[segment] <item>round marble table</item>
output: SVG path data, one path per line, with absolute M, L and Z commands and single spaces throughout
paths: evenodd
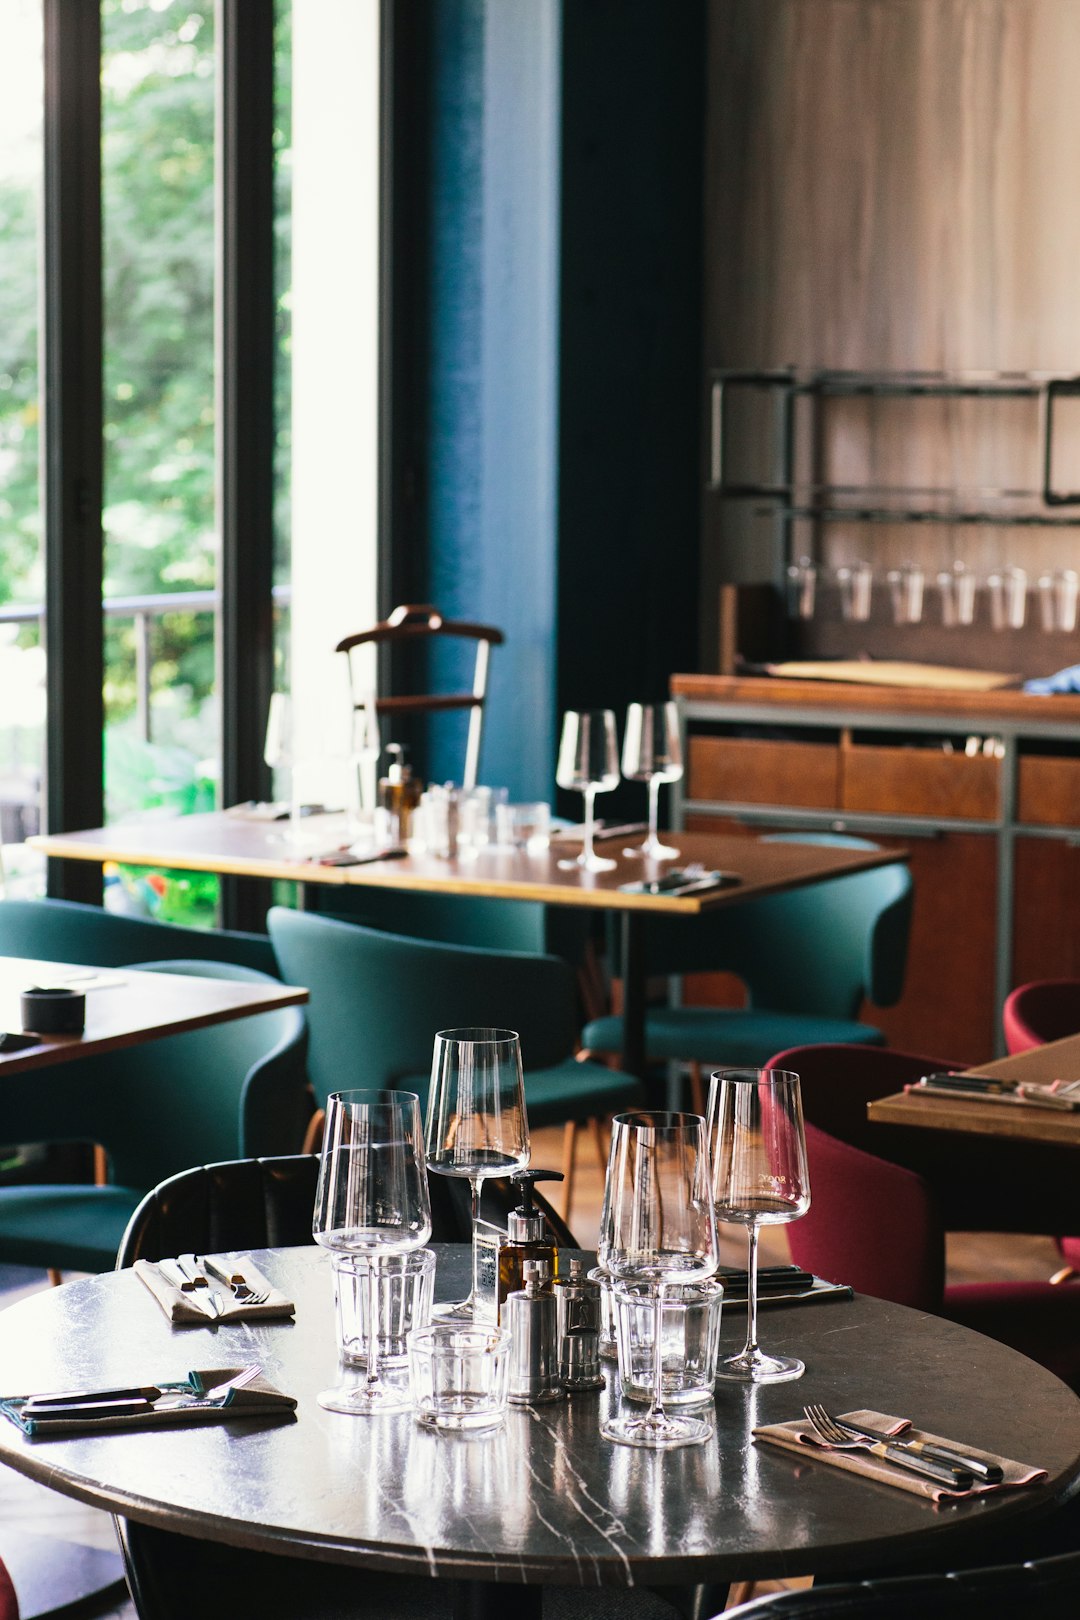
M 297 1302 L 296 1322 L 173 1329 L 133 1272 L 103 1275 L 31 1297 L 0 1313 L 0 1390 L 13 1394 L 52 1388 L 137 1384 L 183 1377 L 190 1368 L 261 1361 L 270 1380 L 299 1399 L 297 1418 L 32 1441 L 0 1420 L 0 1460 L 67 1494 L 149 1525 L 227 1544 L 414 1575 L 516 1584 L 515 1605 L 530 1608 L 521 1585 L 648 1586 L 885 1566 L 940 1553 L 945 1563 L 963 1548 L 1071 1495 L 1080 1480 L 1080 1401 L 1053 1376 L 1008 1348 L 945 1321 L 869 1298 L 770 1309 L 761 1314 L 766 1345 L 804 1356 L 809 1371 L 799 1383 L 749 1390 L 727 1385 L 716 1395 L 716 1436 L 705 1446 L 658 1454 L 603 1442 L 598 1418 L 614 1389 L 537 1409 L 513 1408 L 499 1431 L 467 1439 L 428 1432 L 406 1414 L 373 1420 L 334 1415 L 316 1405 L 315 1393 L 335 1379 L 336 1356 L 328 1256 L 312 1248 L 258 1252 L 258 1266 Z M 749 1441 L 753 1425 L 795 1417 L 810 1399 L 836 1410 L 871 1407 L 911 1416 L 926 1427 L 1048 1469 L 1046 1484 L 944 1506 Z M 437 1246 L 440 1292 L 451 1294 L 461 1281 L 467 1250 Z M 724 1341 L 740 1339 L 745 1310 L 731 1307 Z

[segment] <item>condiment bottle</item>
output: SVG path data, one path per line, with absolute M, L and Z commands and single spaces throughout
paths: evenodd
M 499 1261 L 499 1305 L 512 1293 L 524 1287 L 526 1261 L 537 1262 L 541 1282 L 549 1293 L 557 1271 L 557 1248 L 548 1231 L 545 1214 L 534 1205 L 534 1190 L 536 1182 L 543 1180 L 563 1180 L 561 1172 L 541 1170 L 524 1170 L 511 1179 L 521 1185 L 521 1202 L 508 1216 L 508 1239 L 501 1247 Z
M 558 1351 L 558 1375 L 562 1387 L 568 1391 L 593 1390 L 603 1387 L 605 1381 L 600 1369 L 599 1353 L 601 1299 L 600 1285 L 585 1274 L 582 1260 L 570 1259 L 568 1276 L 556 1278 L 553 1286 L 556 1303 L 556 1328 Z
M 549 1286 L 540 1276 L 538 1263 L 530 1260 L 525 1263 L 525 1288 L 509 1293 L 504 1305 L 502 1320 L 510 1336 L 510 1363 L 507 1398 L 514 1404 L 535 1404 L 562 1399 L 563 1391 L 559 1381 L 556 1327 L 556 1303 Z
M 419 781 L 413 777 L 410 767 L 405 763 L 403 745 L 387 744 L 386 752 L 394 758 L 388 767 L 386 776 L 380 779 L 378 801 L 380 808 L 386 812 L 389 819 L 391 837 L 400 844 L 408 838 L 411 815 L 420 799 L 421 787 Z

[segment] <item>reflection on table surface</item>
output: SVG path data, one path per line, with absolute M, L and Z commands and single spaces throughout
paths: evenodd
M 334 1376 L 336 1353 L 329 1259 L 314 1248 L 257 1252 L 256 1262 L 297 1304 L 296 1323 L 172 1330 L 136 1277 L 127 1272 L 81 1281 L 22 1302 L 0 1317 L 0 1389 L 9 1392 L 181 1378 L 192 1368 L 260 1358 L 273 1382 L 299 1399 L 297 1420 L 74 1438 L 34 1445 L 5 1424 L 0 1432 L 0 1458 L 87 1500 L 151 1522 L 213 1539 L 414 1573 L 592 1585 L 744 1577 L 902 1561 L 924 1541 L 947 1535 L 951 1547 L 1057 1498 L 1080 1471 L 1080 1402 L 1053 1376 L 1006 1348 L 950 1323 L 869 1298 L 771 1310 L 770 1342 L 805 1358 L 808 1370 L 794 1398 L 789 1388 L 724 1388 L 716 1398 L 716 1435 L 707 1445 L 659 1455 L 599 1441 L 600 1414 L 617 1398 L 612 1388 L 539 1409 L 514 1408 L 499 1431 L 474 1438 L 428 1433 L 408 1413 L 369 1421 L 320 1410 L 314 1396 Z M 1048 1485 L 937 1509 L 920 1499 L 749 1443 L 752 1426 L 796 1416 L 804 1400 L 819 1400 L 833 1411 L 869 1406 L 911 1416 L 928 1428 L 1044 1466 Z M 463 1284 L 468 1250 L 439 1245 L 438 1293 L 450 1295 Z M 725 1326 L 725 1343 L 739 1340 L 743 1314 L 736 1309 Z

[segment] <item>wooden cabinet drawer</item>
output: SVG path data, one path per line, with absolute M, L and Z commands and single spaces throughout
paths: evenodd
M 951 754 L 921 748 L 851 745 L 841 753 L 841 803 L 844 810 L 925 816 L 943 819 L 993 820 L 998 811 L 1001 763 L 992 757 Z
M 1021 755 L 1018 764 L 1018 821 L 1032 825 L 1080 826 L 1080 759 L 1045 755 Z
M 839 807 L 839 750 L 835 744 L 696 736 L 690 739 L 688 792 L 693 800 L 721 800 L 751 804 L 768 804 L 830 809 Z

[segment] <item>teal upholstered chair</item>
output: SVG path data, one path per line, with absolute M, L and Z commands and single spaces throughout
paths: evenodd
M 906 863 L 898 862 L 769 896 L 692 920 L 650 919 L 646 936 L 647 971 L 656 976 L 708 971 L 730 971 L 746 984 L 748 1003 L 744 1008 L 660 1006 L 647 1009 L 646 1050 L 651 1062 L 675 1061 L 691 1065 L 696 1106 L 701 1106 L 701 1065 L 757 1066 L 783 1047 L 821 1042 L 884 1044 L 882 1031 L 857 1018 L 865 998 L 879 1006 L 893 1005 L 902 992 L 913 895 L 912 881 Z M 622 1046 L 622 1017 L 608 1016 L 590 1022 L 582 1034 L 583 1045 L 592 1052 L 617 1052 Z M 854 848 L 877 848 L 866 840 L 834 834 L 776 834 L 776 841 L 828 844 Z
M 465 947 L 408 938 L 305 913 L 273 908 L 267 917 L 272 940 L 286 981 L 309 987 L 309 1073 L 319 1106 L 331 1091 L 353 1087 L 409 1086 L 426 1101 L 434 1033 L 443 1028 L 479 1025 L 517 1029 L 521 1036 L 528 1113 L 531 1125 L 565 1124 L 563 1217 L 567 1218 L 572 1192 L 574 1153 L 578 1125 L 639 1104 L 644 1096 L 639 1082 L 613 1069 L 575 1059 L 577 991 L 573 969 L 560 957 Z
M 270 940 L 265 935 L 223 930 L 202 930 L 112 913 L 98 906 L 52 899 L 30 900 L 0 900 L 0 956 L 18 956 L 41 960 L 111 967 L 176 958 L 231 962 L 280 978 Z
M 110 1178 L 106 1185 L 67 1183 L 0 1185 L 0 1259 L 54 1269 L 109 1270 L 130 1217 L 146 1191 L 171 1174 L 209 1160 L 288 1152 L 299 1146 L 311 1108 L 305 1072 L 306 1026 L 299 1008 L 284 1008 L 57 1066 L 47 1072 L 5 1077 L 0 1112 L 0 1136 L 11 1142 L 81 1141 L 101 1144 L 109 1160 Z M 234 964 L 176 960 L 141 964 L 142 970 L 261 982 L 268 976 Z

